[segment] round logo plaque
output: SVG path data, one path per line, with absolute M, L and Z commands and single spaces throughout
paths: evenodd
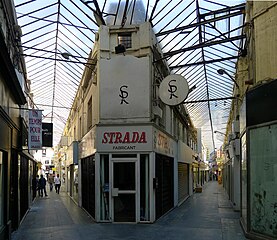
M 175 74 L 166 77 L 161 83 L 159 89 L 159 96 L 162 102 L 166 104 L 171 106 L 175 106 L 180 104 L 186 99 L 189 92 L 189 87 L 187 81 L 183 76 Z

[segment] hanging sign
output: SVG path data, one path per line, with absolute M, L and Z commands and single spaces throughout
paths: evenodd
M 171 106 L 175 106 L 180 104 L 186 99 L 189 92 L 189 87 L 186 79 L 180 75 L 174 74 L 167 76 L 161 83 L 159 89 L 159 96 L 162 102 L 166 104 Z
M 42 111 L 40 110 L 29 110 L 29 126 L 28 143 L 29 149 L 41 149 L 42 147 Z
M 53 145 L 53 123 L 42 123 L 42 146 L 45 147 L 52 147 Z

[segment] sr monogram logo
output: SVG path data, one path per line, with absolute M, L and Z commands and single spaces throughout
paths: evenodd
M 170 80 L 168 84 L 169 88 L 168 91 L 170 94 L 170 99 L 172 99 L 172 97 L 178 98 L 179 97 L 174 94 L 177 90 L 177 86 L 175 84 L 174 86 L 172 82 L 176 83 L 176 80 L 171 80 L 171 82 Z
M 129 104 L 126 100 L 126 99 L 128 96 L 128 92 L 126 90 L 128 87 L 129 86 L 124 85 L 122 86 L 121 86 L 119 90 L 120 90 L 119 98 L 120 97 L 121 97 L 121 101 L 120 104 L 126 103 L 124 104 Z M 125 90 L 123 90 L 124 87 Z

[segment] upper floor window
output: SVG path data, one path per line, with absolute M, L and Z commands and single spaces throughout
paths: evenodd
M 124 45 L 126 49 L 128 48 L 132 48 L 132 42 L 131 33 L 119 33 L 118 36 L 118 44 Z
M 88 131 L 92 126 L 92 97 L 90 97 L 90 98 L 87 105 L 87 121 Z

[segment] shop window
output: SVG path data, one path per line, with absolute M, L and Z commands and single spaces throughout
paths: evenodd
M 141 154 L 140 157 L 140 220 L 141 222 L 146 221 L 150 221 L 150 209 L 149 194 L 150 196 L 149 189 L 149 155 L 143 154 Z
M 246 145 L 246 135 L 245 133 L 241 139 L 242 148 L 241 146 L 241 210 L 242 220 L 245 226 L 247 226 L 247 183 L 248 185 L 247 176 L 247 165 L 246 156 L 247 152 Z M 227 174 L 224 175 L 227 176 Z M 227 178 L 226 181 L 227 183 Z
M 110 209 L 109 202 L 110 187 L 109 184 L 109 155 L 105 154 L 100 156 L 100 185 L 101 183 L 100 190 L 100 220 L 105 221 L 109 221 L 110 217 L 109 210 Z
M 273 124 L 267 126 L 250 129 L 249 136 L 250 143 L 249 148 L 250 186 L 250 194 L 249 198 L 250 206 L 250 222 L 252 231 L 269 236 L 273 239 L 277 238 L 277 197 L 277 187 L 276 189 L 277 181 L 277 162 L 276 158 L 277 154 L 276 140 L 277 132 L 277 124 Z
M 79 121 L 79 139 L 81 139 L 83 135 L 82 130 L 82 119 L 80 116 Z

